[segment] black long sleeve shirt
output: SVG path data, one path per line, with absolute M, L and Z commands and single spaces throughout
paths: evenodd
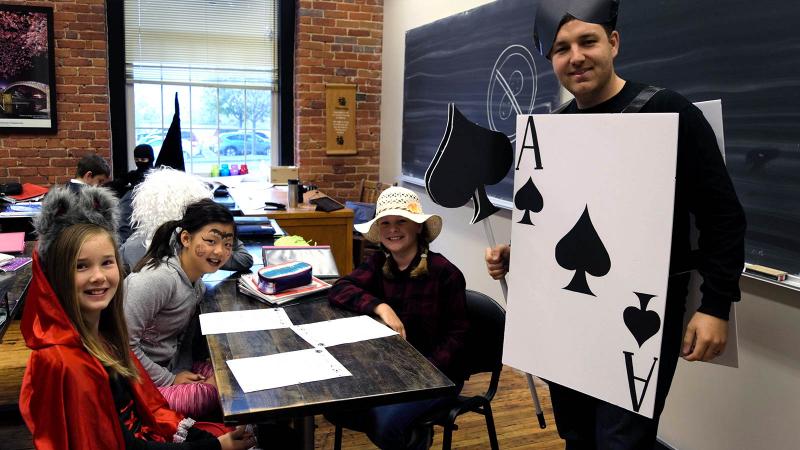
M 744 241 L 746 225 L 745 215 L 725 166 L 714 132 L 699 109 L 678 93 L 665 89 L 655 94 L 641 109 L 640 113 L 679 113 L 676 183 L 668 296 L 668 307 L 685 304 L 688 277 L 685 273 L 695 268 L 703 277 L 701 306 L 698 311 L 727 320 L 731 302 L 740 300 L 739 280 L 744 263 Z M 646 85 L 627 81 L 621 91 L 609 100 L 590 108 L 579 109 L 574 101 L 561 112 L 566 114 L 585 113 L 617 113 L 623 110 Z M 690 240 L 690 214 L 694 216 L 699 233 L 698 250 L 692 251 Z

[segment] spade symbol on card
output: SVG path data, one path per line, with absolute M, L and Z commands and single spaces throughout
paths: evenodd
M 624 322 L 627 327 L 636 340 L 640 347 L 650 338 L 656 334 L 660 328 L 661 322 L 659 315 L 654 311 L 648 311 L 647 306 L 650 300 L 656 296 L 649 294 L 634 292 L 638 297 L 641 307 L 640 309 L 632 306 L 626 308 L 623 313 Z
M 530 225 L 534 225 L 531 221 L 530 216 L 530 212 L 539 213 L 543 208 L 543 197 L 533 182 L 532 178 L 530 176 L 529 179 L 517 192 L 514 197 L 514 204 L 517 209 L 524 211 L 523 217 L 518 223 Z
M 610 257 L 591 220 L 587 205 L 578 221 L 566 235 L 556 245 L 555 254 L 556 260 L 560 266 L 568 270 L 574 270 L 575 274 L 570 282 L 564 289 L 593 296 L 595 296 L 587 284 L 586 273 L 596 277 L 603 277 L 609 272 L 611 265 Z
M 451 102 L 448 106 L 448 117 L 444 136 L 425 174 L 426 189 L 432 200 L 439 205 L 450 208 L 461 207 L 471 199 L 474 205 L 473 224 L 488 217 L 499 210 L 488 197 L 485 186 L 499 183 L 504 179 L 513 164 L 513 149 L 506 134 L 484 128 L 472 122 L 457 109 Z

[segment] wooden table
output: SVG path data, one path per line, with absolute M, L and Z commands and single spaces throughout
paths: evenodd
M 297 235 L 321 245 L 330 245 L 340 274 L 346 274 L 351 272 L 353 268 L 353 211 L 346 208 L 331 212 L 315 211 L 315 204 L 301 203 L 295 208 L 288 207 L 286 187 L 273 187 L 266 190 L 266 200 L 287 205 L 287 210 L 265 210 L 263 214 L 272 219 L 276 219 L 287 235 Z
M 12 272 L 0 272 L 0 308 L 4 309 L 8 306 L 7 316 L 4 322 L 0 323 L 0 341 L 14 318 L 21 309 L 24 302 L 24 296 L 27 291 L 28 286 L 32 277 L 32 262 Z M 22 255 L 27 256 L 31 256 L 35 245 L 35 241 L 28 241 L 25 245 L 25 250 Z
M 21 334 L 19 320 L 12 320 L 21 312 L 25 294 L 32 278 L 32 262 L 14 272 L 0 273 L 0 301 L 5 309 L 5 303 L 8 302 L 8 314 L 5 321 L 0 326 L 0 406 L 17 404 L 24 372 L 31 351 L 26 346 Z M 26 244 L 24 255 L 31 256 L 35 243 L 29 240 Z
M 344 377 L 248 393 L 243 393 L 225 362 L 230 359 L 260 356 L 313 348 L 288 328 L 265 331 L 223 334 L 206 336 L 215 372 L 225 423 L 252 423 L 275 417 L 287 417 L 296 418 L 340 410 L 357 409 L 379 405 L 420 399 L 455 392 L 455 385 L 399 335 L 330 347 L 328 351 L 352 373 L 352 377 Z M 238 292 L 236 279 L 230 278 L 209 287 L 201 308 L 203 312 L 231 311 L 269 307 Z M 302 324 L 353 316 L 350 312 L 331 307 L 324 295 L 310 299 L 306 298 L 291 306 L 283 306 L 293 324 Z

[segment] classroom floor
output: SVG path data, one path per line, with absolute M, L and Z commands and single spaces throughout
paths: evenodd
M 558 436 L 553 420 L 548 389 L 543 383 L 537 381 L 539 395 L 548 425 L 546 429 L 539 429 L 525 378 L 523 374 L 509 367 L 505 367 L 500 382 L 499 388 L 492 404 L 500 449 L 508 450 L 564 450 L 564 443 Z M 452 448 L 463 450 L 482 450 L 490 448 L 483 416 L 468 412 L 457 420 L 459 428 L 453 434 Z M 0 446 L 5 450 L 33 450 L 30 434 L 16 413 L 7 411 L 0 414 Z M 317 416 L 316 442 L 315 450 L 333 450 L 334 428 L 322 416 Z M 344 430 L 342 447 L 346 450 L 372 450 L 376 448 L 363 434 Z M 464 394 L 482 392 L 488 384 L 488 374 L 481 374 L 474 377 L 465 384 Z M 441 428 L 436 428 L 432 449 L 441 449 Z

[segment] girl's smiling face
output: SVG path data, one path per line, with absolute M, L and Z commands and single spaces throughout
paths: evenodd
M 381 217 L 378 222 L 381 244 L 394 255 L 402 255 L 411 252 L 416 253 L 417 249 L 418 236 L 422 229 L 422 225 L 404 217 L 393 215 Z
M 75 272 L 75 288 L 81 311 L 88 316 L 98 314 L 108 306 L 117 290 L 120 279 L 115 253 L 115 247 L 109 236 L 105 234 L 97 234 L 86 239 L 81 247 L 77 257 Z
M 226 263 L 231 256 L 234 242 L 234 229 L 232 224 L 212 223 L 206 225 L 194 233 L 182 231 L 179 237 L 184 248 L 180 255 L 181 264 L 185 273 L 194 282 L 204 274 L 216 272 Z

